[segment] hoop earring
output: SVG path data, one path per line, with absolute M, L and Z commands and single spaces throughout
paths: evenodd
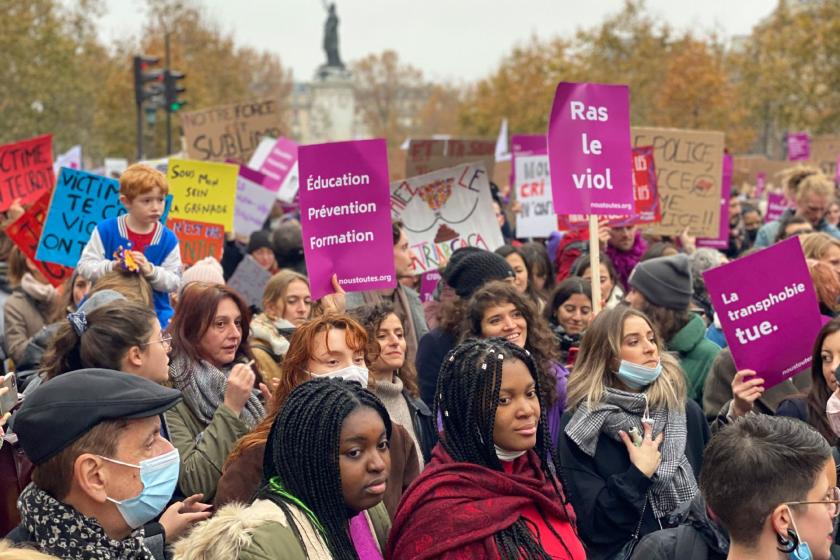
M 776 534 L 777 541 L 779 545 L 776 549 L 783 553 L 789 554 L 796 550 L 800 544 L 800 540 L 798 534 L 793 529 L 789 528 L 787 530 L 787 538 L 780 535 Z

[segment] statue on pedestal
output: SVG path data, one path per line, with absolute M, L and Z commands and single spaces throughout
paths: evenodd
M 332 68 L 344 70 L 345 66 L 341 60 L 339 52 L 339 46 L 338 31 L 339 19 L 336 12 L 336 7 L 334 3 L 327 6 L 325 1 L 324 6 L 327 9 L 328 15 L 324 28 L 323 47 L 327 57 L 327 63 L 321 67 L 324 69 Z

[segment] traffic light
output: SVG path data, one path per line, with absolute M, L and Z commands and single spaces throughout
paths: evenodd
M 137 105 L 141 105 L 147 100 L 159 95 L 163 92 L 163 83 L 164 71 L 160 69 L 150 70 L 150 67 L 157 65 L 160 61 L 160 57 L 155 57 L 144 55 L 139 55 L 133 57 L 135 100 Z M 150 82 L 157 82 L 147 89 L 145 85 Z
M 183 100 L 179 99 L 179 95 L 185 92 L 187 89 L 177 82 L 185 78 L 185 74 L 174 70 L 166 69 L 164 73 L 164 95 L 166 111 L 172 113 L 179 111 L 187 102 Z

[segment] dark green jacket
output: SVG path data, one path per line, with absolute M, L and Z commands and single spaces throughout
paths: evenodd
M 710 370 L 717 355 L 721 352 L 721 348 L 709 340 L 705 338 L 706 326 L 703 320 L 697 315 L 692 315 L 690 321 L 668 341 L 667 346 L 668 350 L 677 354 L 681 366 L 686 376 L 688 392 L 688 397 L 695 401 L 702 407 L 703 403 L 703 388 L 707 375 Z

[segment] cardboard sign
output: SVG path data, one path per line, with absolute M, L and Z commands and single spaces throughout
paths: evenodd
M 391 183 L 391 218 L 403 221 L 412 254 L 414 273 L 422 273 L 443 266 L 453 252 L 460 247 L 473 246 L 492 251 L 504 243 L 493 208 L 489 184 L 484 166 L 479 163 L 462 165 Z
M 813 343 L 821 327 L 820 312 L 810 275 L 799 240 L 792 238 L 760 251 L 704 273 L 704 280 L 719 318 L 737 369 L 754 369 L 765 381 L 765 390 L 811 367 Z
M 46 191 L 17 220 L 6 227 L 5 232 L 26 257 L 32 260 L 37 268 L 53 286 L 58 286 L 73 274 L 73 268 L 38 260 L 36 255 L 52 193 Z
M 632 148 L 633 160 L 632 181 L 633 185 L 635 213 L 630 215 L 606 215 L 609 227 L 623 227 L 654 223 L 661 220 L 661 206 L 657 186 L 656 170 L 653 155 L 653 148 L 649 146 Z M 586 215 L 577 214 L 557 216 L 557 229 L 564 231 L 588 227 L 588 219 Z
M 237 181 L 237 189 L 234 222 L 234 231 L 238 234 L 250 236 L 253 232 L 261 229 L 272 209 L 279 184 L 270 180 L 267 176 L 242 165 L 239 170 L 239 175 Z
M 299 163 L 301 178 L 300 204 L 304 251 L 313 300 L 333 292 L 330 279 L 334 273 L 345 292 L 395 288 L 396 281 L 390 213 L 386 141 L 382 139 L 375 139 L 301 146 L 299 150 Z
M 298 192 L 298 144 L 286 138 L 279 138 L 272 147 L 257 169 L 269 178 L 269 186 L 274 187 L 278 199 L 287 203 L 293 202 Z
M 261 308 L 265 287 L 271 277 L 271 273 L 266 270 L 250 255 L 246 255 L 237 267 L 234 273 L 228 281 L 227 286 L 237 291 L 250 306 Z
M 79 170 L 61 168 L 36 254 L 38 260 L 55 263 L 70 267 L 75 267 L 96 226 L 103 220 L 125 214 L 126 210 L 119 202 L 119 181 Z
M 264 136 L 280 137 L 283 119 L 279 102 L 273 98 L 233 104 L 182 114 L 181 120 L 187 145 L 187 154 L 192 159 L 204 161 L 208 160 L 221 161 L 233 159 L 243 162 L 247 162 Z
M 43 192 L 48 191 L 52 188 L 55 182 L 52 154 L 52 135 L 48 134 L 19 142 L 0 146 L 0 212 L 7 210 L 16 199 L 20 199 L 20 203 L 25 206 L 32 203 L 40 197 Z
M 634 212 L 634 205 L 631 172 L 632 159 L 629 130 L 629 90 L 628 86 L 561 82 L 557 87 L 550 117 L 548 136 L 548 150 L 552 190 L 555 212 L 559 214 L 613 215 L 618 214 L 626 215 Z
M 221 261 L 223 253 L 225 240 L 223 227 L 220 225 L 175 218 L 171 218 L 167 221 L 167 225 L 178 238 L 182 263 L 187 267 L 209 256 Z
M 533 237 L 548 237 L 557 227 L 557 218 L 553 210 L 550 175 L 548 168 L 548 155 L 517 155 L 515 159 L 515 196 L 520 205 L 521 209 L 517 216 L 516 225 L 516 237 L 522 239 Z
M 690 234 L 699 237 L 717 237 L 720 225 L 720 204 L 723 170 L 724 136 L 722 132 L 633 127 L 632 132 L 634 146 L 653 146 L 657 172 L 657 182 L 662 210 L 661 223 L 650 226 L 646 231 L 656 235 L 680 235 L 687 227 Z
M 696 243 L 696 247 L 703 247 L 719 249 L 727 249 L 729 240 L 729 200 L 731 192 L 732 170 L 732 156 L 727 153 L 725 153 L 723 163 L 722 191 L 720 207 L 720 222 L 718 236 L 715 238 L 697 238 Z
M 784 194 L 780 192 L 772 192 L 768 194 L 768 204 L 765 216 L 765 223 L 770 223 L 768 222 L 779 220 L 786 210 L 792 207 Z
M 788 161 L 806 161 L 810 159 L 810 135 L 806 132 L 787 133 L 787 141 Z
M 238 166 L 230 164 L 190 160 L 170 159 L 167 174 L 170 192 L 174 197 L 170 215 L 175 218 L 187 219 L 223 225 L 226 231 L 233 231 L 234 223 L 234 207 L 237 189 Z
M 53 167 L 54 175 L 57 176 L 61 167 L 67 167 L 71 169 L 82 169 L 82 149 L 81 145 L 75 145 L 66 152 L 57 156 L 54 160 Z
M 409 178 L 466 163 L 483 162 L 485 170 L 489 177 L 493 176 L 495 161 L 495 151 L 496 141 L 485 139 L 456 139 L 427 140 L 410 139 L 407 152 L 405 177 Z

